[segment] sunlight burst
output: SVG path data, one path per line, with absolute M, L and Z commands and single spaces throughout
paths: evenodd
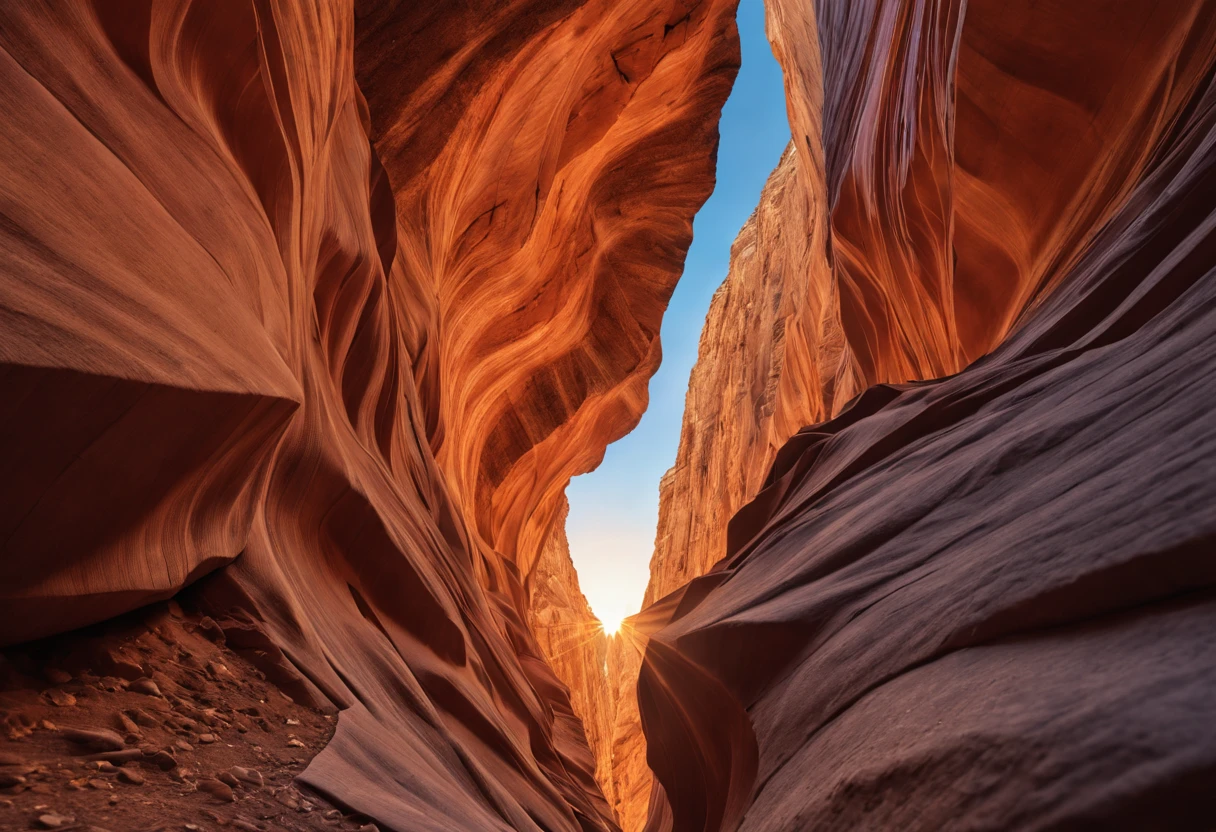
M 602 616 L 600 620 L 604 632 L 608 635 L 615 635 L 620 631 L 625 615 L 623 614 L 615 614 Z

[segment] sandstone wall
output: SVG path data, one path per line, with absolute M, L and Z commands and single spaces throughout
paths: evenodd
M 607 443 L 637 421 L 658 356 L 658 325 L 690 240 L 692 216 L 712 188 L 717 116 L 739 62 L 731 2 L 530 0 L 460 4 L 103 1 L 67 4 L 6 4 L 0 12 L 0 85 L 9 117 L 0 128 L 0 490 L 0 643 L 10 644 L 111 617 L 193 585 L 229 640 L 299 702 L 340 713 L 336 736 L 301 775 L 304 782 L 393 829 L 614 829 L 611 809 L 592 777 L 596 766 L 574 704 L 526 622 L 573 585 L 528 593 L 568 477 L 595 464 Z
M 1184 727 L 1209 715 L 1216 657 L 1202 636 L 1213 616 L 1210 560 L 1212 431 L 1205 413 L 1212 396 L 1212 256 L 1215 18 L 1205 2 L 1149 8 L 1106 3 L 823 3 L 770 5 L 770 28 L 790 86 L 822 89 L 821 109 L 790 95 L 795 148 L 804 122 L 812 160 L 821 151 L 830 231 L 827 248 L 844 338 L 840 367 L 871 389 L 850 404 L 837 396 L 828 422 L 802 430 L 780 450 L 757 496 L 729 523 L 723 562 L 646 610 L 635 622 L 648 644 L 639 687 L 642 719 L 658 779 L 649 829 L 934 828 L 962 823 L 980 828 L 1087 823 L 1126 828 L 1155 823 L 1200 828 L 1216 810 L 1199 784 L 1212 764 L 1210 736 Z M 882 384 L 943 376 L 930 384 Z

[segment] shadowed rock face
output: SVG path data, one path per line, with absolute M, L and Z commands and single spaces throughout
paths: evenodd
M 0 10 L 0 318 L 0 644 L 9 645 L 100 621 L 189 587 L 193 615 L 300 704 L 339 715 L 334 736 L 299 778 L 340 804 L 400 830 L 565 830 L 667 830 L 1212 825 L 1215 569 L 1212 565 L 1216 303 L 1216 16 L 1210 3 L 1130 4 L 1111 0 L 769 1 L 769 34 L 784 68 L 793 141 L 732 253 L 731 275 L 712 304 L 676 467 L 664 481 L 661 526 L 640 637 L 605 642 L 580 595 L 562 533 L 565 484 L 638 420 L 659 354 L 658 325 L 713 178 L 717 117 L 738 62 L 731 0 L 526 0 L 447 3 L 98 1 Z
M 1216 324 L 1216 190 L 1216 19 L 1210 4 L 1014 3 L 824 3 L 811 10 L 784 1 L 770 4 L 770 35 L 786 72 L 794 147 L 811 171 L 821 157 L 830 232 L 827 249 L 843 335 L 836 395 L 823 410 L 836 418 L 798 432 L 778 453 L 758 495 L 733 518 L 719 565 L 651 606 L 636 622 L 649 638 L 638 693 L 656 785 L 649 829 L 1057 828 L 1074 826 L 1208 828 L 1216 812 L 1205 783 L 1216 766 L 1211 731 L 1216 659 L 1208 634 L 1216 611 L 1212 548 L 1216 428 L 1208 417 Z M 714 459 L 741 460 L 722 492 L 738 494 L 765 446 L 734 426 L 716 429 L 730 441 L 691 440 L 688 420 L 683 442 Z M 851 402 L 839 391 L 879 383 Z
M 677 460 L 661 481 L 659 520 L 645 606 L 710 570 L 725 551 L 728 521 L 737 510 L 759 491 L 777 450 L 803 425 L 823 420 L 830 411 L 843 339 L 823 245 L 826 225 L 822 183 L 815 184 L 791 145 L 770 177 L 757 208 L 734 243 L 729 274 L 715 295 L 701 337 L 699 357 L 690 379 Z M 630 832 L 644 826 L 651 776 L 647 763 L 635 691 L 643 641 L 626 628 L 612 676 L 620 690 L 613 762 L 619 800 L 630 805 L 618 811 L 623 828 Z
M 299 702 L 340 712 L 336 735 L 301 777 L 336 801 L 400 830 L 614 828 L 575 709 L 527 625 L 555 595 L 527 587 L 570 476 L 594 465 L 606 444 L 637 421 L 658 355 L 658 324 L 690 239 L 692 215 L 711 190 L 717 117 L 738 62 L 732 2 L 547 2 L 432 4 L 98 2 L 38 7 L 7 3 L 0 12 L 0 93 L 10 116 L 0 130 L 0 541 L 0 643 L 9 644 L 101 620 L 193 585 L 231 644 L 257 657 L 263 671 Z

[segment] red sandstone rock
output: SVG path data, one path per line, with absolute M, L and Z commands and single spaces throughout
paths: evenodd
M 732 2 L 525 0 L 510 4 L 326 3 L 311 11 L 292 3 L 98 2 L 39 8 L 13 3 L 0 9 L 0 86 L 9 116 L 0 132 L 0 541 L 0 643 L 10 644 L 104 619 L 193 585 L 215 622 L 208 633 L 248 658 L 295 701 L 340 712 L 336 735 L 301 777 L 308 784 L 396 829 L 612 829 L 574 709 L 528 628 L 527 582 L 570 476 L 594 466 L 605 444 L 637 421 L 658 356 L 659 321 L 691 236 L 691 218 L 711 189 L 717 116 L 737 64 Z
M 649 607 L 636 622 L 650 637 L 638 691 L 657 781 L 648 830 L 1075 827 L 1204 828 L 1216 815 L 1206 777 L 1214 764 L 1212 695 L 1216 663 L 1209 632 L 1213 623 L 1213 428 L 1216 259 L 1210 241 L 1215 213 L 1216 22 L 1205 3 L 1111 9 L 1107 3 L 968 3 L 965 15 L 949 4 L 819 3 L 817 24 L 803 6 L 777 1 L 769 10 L 788 87 L 811 91 L 791 104 L 792 121 L 823 126 L 808 135 L 811 162 L 821 135 L 832 252 L 849 373 L 867 383 L 957 374 L 928 384 L 873 386 L 830 421 L 801 430 L 779 451 L 761 492 L 732 519 L 722 563 Z

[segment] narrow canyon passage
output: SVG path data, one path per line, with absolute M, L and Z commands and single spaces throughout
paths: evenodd
M 595 620 L 570 556 L 567 488 L 641 419 L 660 360 L 663 317 L 682 273 L 698 269 L 692 222 L 726 171 L 719 122 L 741 66 L 737 0 L 332 0 L 84 0 L 0 7 L 0 342 L 0 829 L 792 832 L 827 829 L 1210 829 L 1216 822 L 1216 475 L 1216 2 L 1196 0 L 766 0 L 764 30 L 781 73 L 789 141 L 738 234 L 700 335 L 672 467 L 659 486 L 657 528 L 641 610 L 610 639 Z

